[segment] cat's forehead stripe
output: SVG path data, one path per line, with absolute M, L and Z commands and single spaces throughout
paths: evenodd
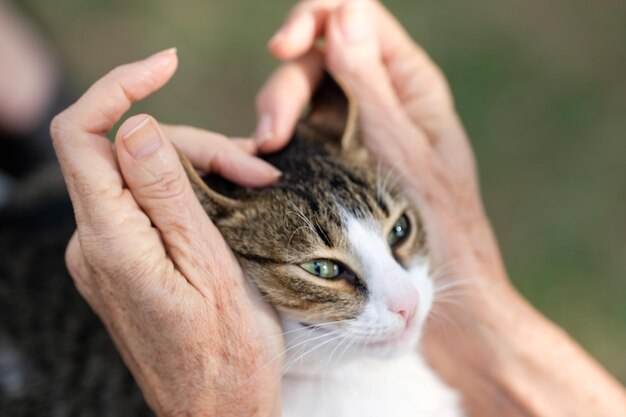
M 333 244 L 329 237 L 328 233 L 323 227 L 318 224 L 314 224 L 314 229 L 317 234 L 322 241 L 328 248 L 332 248 Z

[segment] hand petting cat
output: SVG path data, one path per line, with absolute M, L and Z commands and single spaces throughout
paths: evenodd
M 194 195 L 169 137 L 199 170 L 215 172 L 247 186 L 267 185 L 277 179 L 278 173 L 272 166 L 248 153 L 254 146 L 244 141 L 236 145 L 222 136 L 197 129 L 159 125 L 148 115 L 130 117 L 120 127 L 113 147 L 104 136 L 129 108 L 132 102 L 142 99 L 166 84 L 178 66 L 175 50 L 167 50 L 142 61 L 118 67 L 94 84 L 77 102 L 54 119 L 51 134 L 76 215 L 77 229 L 67 248 L 66 263 L 79 291 L 103 321 L 151 407 L 160 415 L 217 415 L 221 416 L 266 415 L 279 407 L 278 392 L 273 388 L 281 366 L 259 368 L 282 349 L 281 331 L 271 311 L 251 297 L 234 256 Z
M 429 241 L 433 276 L 440 273 L 462 280 L 464 289 L 446 309 L 445 314 L 454 325 L 447 327 L 430 323 L 423 338 L 427 356 L 440 375 L 464 394 L 464 403 L 471 416 L 553 416 L 626 415 L 626 396 L 622 387 L 565 334 L 533 309 L 509 283 L 499 250 L 481 201 L 475 162 L 468 138 L 456 112 L 450 90 L 442 72 L 410 37 L 380 2 L 372 0 L 304 0 L 295 6 L 285 22 L 269 43 L 270 53 L 286 62 L 274 72 L 257 97 L 258 126 L 256 136 L 261 152 L 271 152 L 283 147 L 290 137 L 301 111 L 308 102 L 326 67 L 358 104 L 360 138 L 373 155 L 396 174 L 422 215 Z M 316 41 L 321 37 L 325 38 L 322 47 Z M 581 378 L 594 383 L 580 384 Z
M 274 168 L 248 154 L 256 148 L 245 140 L 237 145 L 216 134 L 185 127 L 161 126 L 147 115 L 131 117 L 119 128 L 113 148 L 104 136 L 134 102 L 161 88 L 175 71 L 177 62 L 174 51 L 165 51 L 145 60 L 117 68 L 92 86 L 79 101 L 55 119 L 51 131 L 76 214 L 77 230 L 67 249 L 67 264 L 79 290 L 103 321 L 151 406 L 160 416 L 181 415 L 257 416 L 278 415 L 280 407 L 277 383 L 281 365 L 263 366 L 282 346 L 279 327 L 271 313 L 247 288 L 233 255 L 196 200 L 172 146 L 171 139 L 198 169 L 219 173 L 233 181 L 250 186 L 263 186 L 278 178 Z M 278 150 L 286 144 L 325 67 L 358 102 L 360 137 L 374 156 L 395 172 L 420 211 L 428 234 L 434 272 L 444 271 L 466 280 L 465 296 L 445 312 L 455 325 L 447 329 L 430 325 L 425 335 L 426 355 L 444 378 L 462 392 L 470 416 L 623 416 L 626 405 L 623 389 L 570 339 L 538 313 L 511 287 L 482 205 L 472 151 L 442 73 L 381 4 L 372 0 L 305 0 L 295 6 L 285 24 L 269 44 L 272 54 L 286 62 L 274 73 L 258 96 L 259 125 L 256 144 L 263 153 Z M 321 36 L 326 40 L 321 49 L 316 42 Z

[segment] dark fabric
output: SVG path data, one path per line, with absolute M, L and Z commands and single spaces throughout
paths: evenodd
M 20 179 L 35 171 L 45 164 L 55 159 L 54 153 L 50 137 L 49 128 L 52 118 L 72 103 L 71 96 L 66 82 L 61 82 L 58 87 L 56 95 L 50 104 L 45 117 L 30 132 L 23 134 L 15 134 L 0 126 L 0 170 L 15 179 Z

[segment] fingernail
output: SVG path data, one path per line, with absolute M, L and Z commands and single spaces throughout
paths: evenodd
M 245 152 L 250 154 L 254 154 L 256 152 L 257 148 L 257 144 L 255 141 L 248 138 L 233 137 L 231 140 L 237 147 Z
M 273 119 L 272 114 L 266 113 L 261 116 L 255 135 L 255 139 L 258 146 L 266 142 L 274 137 L 273 126 Z
M 173 47 L 156 53 L 152 55 L 147 58 L 149 60 L 158 60 L 175 56 L 177 53 L 177 48 Z
M 268 43 L 268 48 L 271 49 L 277 44 L 281 42 L 285 35 L 285 27 L 279 29 L 272 37 Z
M 362 0 L 355 0 L 346 4 L 341 11 L 341 26 L 344 37 L 350 43 L 354 43 L 359 42 L 369 37 L 372 32 L 372 26 L 370 17 L 367 8 L 368 6 L 366 2 Z
M 269 49 L 272 50 L 279 43 L 283 42 L 286 38 L 290 38 L 289 44 L 298 43 L 303 34 L 305 34 L 310 30 L 312 31 L 315 25 L 315 18 L 309 13 L 301 13 L 290 18 L 274 35 L 270 40 L 268 44 Z
M 152 123 L 151 118 L 147 118 L 134 128 L 123 137 L 124 144 L 129 154 L 135 159 L 142 159 L 148 157 L 159 149 L 162 144 L 162 140 L 156 126 Z
M 268 170 L 270 174 L 276 178 L 279 178 L 283 175 L 282 171 L 281 171 L 272 165 L 269 165 L 269 169 Z

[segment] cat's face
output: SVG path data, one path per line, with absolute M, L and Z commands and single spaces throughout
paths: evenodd
M 391 356 L 415 348 L 425 319 L 433 303 L 434 289 L 428 274 L 426 241 L 419 214 L 396 187 L 393 176 L 381 170 L 353 138 L 356 127 L 356 105 L 348 100 L 337 84 L 327 76 L 313 99 L 311 110 L 303 120 L 287 148 L 265 158 L 284 173 L 278 184 L 262 189 L 244 189 L 212 177 L 205 178 L 206 186 L 187 165 L 197 196 L 237 257 L 247 277 L 254 282 L 262 294 L 278 311 L 284 328 L 287 348 L 287 366 L 292 360 L 330 363 L 330 358 L 348 358 L 362 355 Z
M 425 238 L 418 213 L 393 186 L 391 176 L 384 173 L 360 152 L 346 152 L 318 141 L 296 136 L 289 148 L 267 159 L 285 173 L 276 185 L 265 189 L 247 190 L 231 186 L 219 181 L 209 181 L 210 187 L 229 199 L 216 210 L 214 198 L 200 198 L 237 257 L 247 277 L 254 281 L 263 295 L 278 311 L 284 327 L 288 352 L 298 355 L 308 352 L 309 358 L 326 357 L 333 351 L 349 357 L 358 354 L 382 356 L 393 355 L 415 347 L 425 318 L 432 304 L 433 288 L 427 274 Z

